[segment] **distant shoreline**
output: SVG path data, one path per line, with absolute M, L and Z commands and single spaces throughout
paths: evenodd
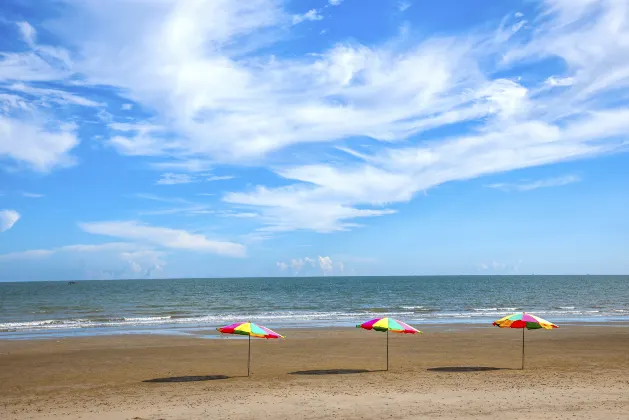
M 23 280 L 19 281 L 9 280 L 0 280 L 0 284 L 39 283 L 63 283 L 67 284 L 70 282 L 78 284 L 85 282 L 150 281 L 204 280 L 240 280 L 244 279 L 248 280 L 291 279 L 354 279 L 358 278 L 371 279 L 392 279 L 423 278 L 432 278 L 436 277 L 443 278 L 476 278 L 481 277 L 504 278 L 537 277 L 589 277 L 593 276 L 600 277 L 626 277 L 629 281 L 629 273 L 613 274 L 597 274 L 593 273 L 581 274 L 540 274 L 536 273 L 526 274 L 479 274 L 432 274 L 410 275 L 339 275 L 317 276 L 290 276 L 292 275 L 281 276 L 230 277 L 183 277 L 149 278 L 99 279 L 82 279 L 78 278 L 70 279 L 40 280 Z
M 215 328 L 224 324 L 207 325 L 200 324 L 181 327 L 163 325 L 152 328 L 132 327 L 111 327 L 62 329 L 52 330 L 0 332 L 0 340 L 31 340 L 77 338 L 84 338 L 110 336 L 171 336 L 208 339 L 220 339 L 225 337 L 215 331 Z M 495 318 L 465 320 L 457 320 L 435 320 L 411 323 L 422 330 L 454 330 L 465 329 L 494 328 L 491 324 Z M 311 330 L 316 331 L 325 329 L 342 331 L 355 328 L 356 322 L 318 322 L 314 323 L 264 323 L 273 328 L 292 331 Z M 553 318 L 554 322 L 564 328 L 572 326 L 581 327 L 612 327 L 629 328 L 629 316 L 605 320 L 589 318 L 569 319 Z

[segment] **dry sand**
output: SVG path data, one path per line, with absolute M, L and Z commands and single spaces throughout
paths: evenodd
M 555 331 L 526 331 L 526 370 L 520 371 L 521 331 L 457 326 L 426 327 L 424 336 L 390 336 L 390 371 L 384 373 L 385 337 L 383 333 L 353 329 L 319 330 L 281 330 L 289 337 L 285 340 L 252 340 L 252 377 L 246 378 L 247 340 L 190 338 L 175 336 L 120 336 L 19 341 L 0 341 L 0 419 L 218 419 L 562 419 L 629 419 L 629 327 L 565 326 Z

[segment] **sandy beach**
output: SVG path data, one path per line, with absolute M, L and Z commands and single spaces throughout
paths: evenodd
M 390 372 L 384 372 L 385 337 L 383 333 L 353 329 L 284 330 L 287 340 L 256 340 L 252 342 L 252 377 L 246 378 L 247 341 L 242 339 L 204 339 L 162 335 L 142 336 L 131 335 L 15 341 L 0 340 L 0 418 L 5 419 L 219 419 L 405 419 L 426 418 L 449 419 L 553 419 L 564 418 L 629 419 L 629 328 L 625 326 L 564 326 L 556 331 L 526 331 L 526 370 L 520 371 L 521 330 L 506 330 L 490 327 L 443 325 L 423 328 L 423 336 L 390 336 Z

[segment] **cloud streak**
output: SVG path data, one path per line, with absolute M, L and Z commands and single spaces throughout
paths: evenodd
M 488 185 L 489 188 L 499 189 L 505 191 L 529 191 L 541 188 L 559 187 L 582 181 L 580 177 L 575 175 L 566 175 L 566 176 L 543 179 L 532 181 L 526 181 L 519 183 L 496 183 Z
M 246 248 L 241 244 L 231 242 L 210 240 L 204 235 L 191 233 L 184 230 L 161 227 L 156 227 L 140 223 L 136 221 L 105 221 L 103 222 L 80 223 L 79 227 L 86 232 L 94 234 L 107 236 L 161 246 L 165 248 L 203 252 L 232 257 L 244 257 L 246 253 Z

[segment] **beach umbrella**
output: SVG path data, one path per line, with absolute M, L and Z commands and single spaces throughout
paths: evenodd
M 244 335 L 248 336 L 248 376 L 250 376 L 250 366 L 251 344 L 251 337 L 270 339 L 286 338 L 285 337 L 265 327 L 249 322 L 240 322 L 218 328 L 216 330 L 223 334 L 229 334 Z
M 524 312 L 519 312 L 504 317 L 494 322 L 493 325 L 502 328 L 518 328 L 522 329 L 522 362 L 521 369 L 524 369 L 525 346 L 524 345 L 524 331 L 527 329 L 551 329 L 558 328 L 558 326 L 537 316 Z
M 362 328 L 368 330 L 373 330 L 387 333 L 386 344 L 386 369 L 388 372 L 389 366 L 389 331 L 402 334 L 422 334 L 422 332 L 401 321 L 390 318 L 377 318 L 355 326 L 358 328 Z

